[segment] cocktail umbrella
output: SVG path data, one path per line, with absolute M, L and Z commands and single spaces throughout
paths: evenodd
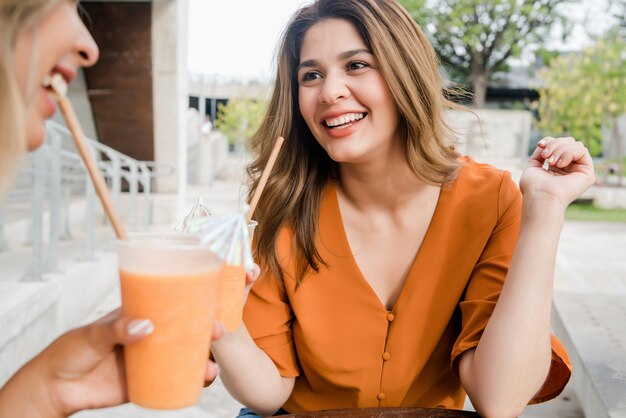
M 188 225 L 191 220 L 212 216 L 212 212 L 204 205 L 202 198 L 198 196 L 196 202 L 196 203 L 190 211 L 185 217 L 182 222 L 178 224 L 175 228 L 176 231 L 181 231 L 188 232 Z
M 197 234 L 200 238 L 201 243 L 207 246 L 227 264 L 234 266 L 243 266 L 246 271 L 254 269 L 254 263 L 250 241 L 250 237 L 246 219 L 242 212 L 241 214 L 221 215 L 206 217 L 200 217 L 188 220 L 184 231 L 191 234 Z
M 248 271 L 254 268 L 248 224 L 251 219 L 262 192 L 284 141 L 284 137 L 278 137 L 269 159 L 262 173 L 259 183 L 251 200 L 251 207 L 244 207 L 244 212 L 236 214 L 215 216 L 204 215 L 210 213 L 199 201 L 196 205 L 177 228 L 188 233 L 199 235 L 202 243 L 206 245 L 229 265 L 234 266 L 243 266 Z

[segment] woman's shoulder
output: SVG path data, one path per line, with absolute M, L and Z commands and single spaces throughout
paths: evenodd
M 460 167 L 454 180 L 444 187 L 448 189 L 453 195 L 460 199 L 469 200 L 487 201 L 500 199 L 505 195 L 512 197 L 519 193 L 519 188 L 508 171 L 500 169 L 489 164 L 482 163 L 475 161 L 471 156 L 464 156 L 459 158 Z
M 486 163 L 481 163 L 476 161 L 470 156 L 463 156 L 458 159 L 460 166 L 455 181 L 460 180 L 465 182 L 478 183 L 486 183 L 484 182 L 500 184 L 505 179 L 511 179 L 511 174 L 507 171 Z
M 459 184 L 464 186 L 471 186 L 476 187 L 480 190 L 485 188 L 489 189 L 495 187 L 500 188 L 503 182 L 514 183 L 510 172 L 501 169 L 489 164 L 478 162 L 471 157 L 466 155 L 458 158 L 460 166 L 454 179 L 451 184 Z

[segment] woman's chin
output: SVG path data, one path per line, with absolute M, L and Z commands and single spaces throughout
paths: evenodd
M 29 152 L 37 149 L 44 143 L 45 135 L 45 130 L 43 124 L 29 124 L 27 132 L 27 149 Z
M 337 163 L 343 163 L 348 164 L 361 162 L 364 158 L 363 154 L 354 150 L 332 150 L 327 153 L 331 159 Z

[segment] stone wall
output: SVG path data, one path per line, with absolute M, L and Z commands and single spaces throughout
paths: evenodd
M 470 112 L 458 111 L 448 111 L 445 116 L 449 124 L 456 132 L 461 153 L 474 156 L 477 160 L 484 161 L 506 159 L 515 159 L 526 160 L 530 138 L 532 118 L 532 114 L 526 111 L 482 109 L 478 110 L 474 109 Z

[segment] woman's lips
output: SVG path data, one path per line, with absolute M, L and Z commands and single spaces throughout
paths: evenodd
M 40 92 L 42 96 L 44 105 L 44 117 L 47 119 L 53 116 L 56 110 L 55 103 L 52 97 L 51 91 L 46 88 L 42 87 Z
M 355 132 L 359 128 L 361 123 L 365 120 L 367 116 L 364 118 L 347 123 L 338 127 L 328 128 L 330 127 L 325 127 L 326 131 L 328 135 L 334 138 L 343 138 L 348 136 Z

